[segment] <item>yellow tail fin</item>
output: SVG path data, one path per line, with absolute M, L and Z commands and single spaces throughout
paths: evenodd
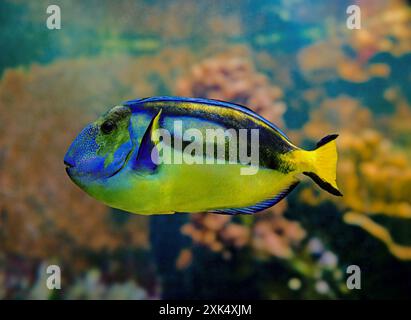
M 302 172 L 306 175 L 310 177 L 323 189 L 334 195 L 338 196 L 342 196 L 341 192 L 339 191 L 336 183 L 336 179 L 337 151 L 335 139 L 339 136 L 336 134 L 332 134 L 334 135 L 329 135 L 320 140 L 317 144 L 317 148 L 313 151 L 311 151 L 313 154 L 313 161 L 312 165 L 313 165 L 312 171 L 308 172 Z

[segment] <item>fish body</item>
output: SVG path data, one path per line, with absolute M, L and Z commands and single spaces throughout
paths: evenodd
M 337 157 L 335 141 L 336 135 L 328 136 L 321 141 L 316 150 L 306 151 L 294 146 L 279 128 L 246 107 L 216 100 L 175 97 L 155 97 L 129 101 L 112 109 L 82 131 L 69 148 L 65 158 L 68 173 L 73 181 L 91 196 L 112 207 L 139 214 L 163 214 L 179 212 L 210 212 L 232 214 L 250 214 L 272 206 L 282 199 L 298 184 L 300 173 L 311 177 L 324 189 L 336 195 L 341 195 L 336 184 L 336 165 Z M 241 146 L 245 152 L 245 159 L 253 151 L 259 163 L 245 163 L 241 157 Z M 170 163 L 159 159 L 166 154 L 172 157 Z M 160 138 L 159 131 L 169 133 L 168 141 L 166 135 Z M 257 133 L 256 140 L 252 139 L 252 133 Z

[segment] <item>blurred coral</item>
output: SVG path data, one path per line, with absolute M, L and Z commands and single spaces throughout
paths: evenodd
M 360 0 L 358 5 L 360 6 L 363 17 L 362 21 L 364 25 L 358 32 L 353 32 L 350 41 L 355 49 L 357 50 L 361 61 L 368 60 L 374 54 L 378 52 L 389 52 L 396 56 L 400 56 L 411 51 L 411 12 L 403 1 L 384 1 L 384 4 L 373 3 L 365 0 Z
M 220 253 L 226 258 L 231 258 L 231 250 L 235 250 L 247 247 L 253 247 L 256 251 L 256 255 L 274 256 L 280 258 L 290 259 L 293 255 L 293 249 L 296 248 L 305 237 L 305 230 L 296 222 L 291 222 L 283 217 L 281 211 L 275 212 L 271 209 L 257 215 L 256 220 L 252 225 L 239 221 L 234 221 L 232 216 L 226 215 L 206 214 L 201 214 L 193 215 L 190 222 L 186 224 L 182 228 L 182 233 L 191 237 L 195 244 L 206 246 L 212 251 Z
M 45 0 L 33 2 L 14 0 L 0 3 L 5 30 L 1 38 L 5 53 L 1 56 L 0 105 L 0 298 L 137 299 L 158 298 L 158 292 L 171 292 L 170 297 L 187 298 L 202 290 L 203 297 L 210 298 L 226 293 L 255 297 L 254 284 L 264 298 L 302 298 L 379 297 L 402 297 L 409 292 L 409 265 L 403 262 L 411 259 L 408 224 L 411 220 L 411 117 L 409 72 L 411 45 L 411 10 L 403 0 L 353 1 L 361 7 L 362 29 L 349 31 L 340 15 L 346 10 L 344 2 L 307 3 L 302 0 L 273 2 L 227 1 L 194 2 L 189 0 L 157 1 L 103 1 L 89 3 L 77 0 L 64 8 L 64 20 L 77 22 L 61 32 L 44 31 L 44 10 L 50 3 Z M 132 98 L 172 94 L 220 99 L 245 105 L 279 126 L 293 128 L 287 131 L 294 144 L 304 147 L 329 133 L 339 133 L 338 183 L 345 197 L 335 198 L 312 185 L 301 184 L 291 197 L 270 209 L 252 216 L 203 214 L 173 216 L 148 236 L 148 218 L 108 209 L 79 190 L 66 176 L 62 160 L 69 143 L 82 127 L 111 106 Z M 372 282 L 370 273 L 366 278 L 363 293 L 347 290 L 342 267 L 361 256 L 365 269 L 374 264 L 389 273 Z M 45 288 L 45 266 L 50 263 L 61 265 L 64 272 L 62 281 L 64 290 L 51 292 Z M 371 242 L 376 238 L 387 246 L 389 253 L 378 246 L 352 247 L 360 235 Z M 343 218 L 334 229 L 321 225 L 321 213 Z M 342 238 L 353 229 L 354 236 L 347 245 Z M 160 263 L 154 266 L 152 255 L 158 256 Z M 335 232 L 343 236 L 335 240 Z
M 383 52 L 389 53 L 395 56 L 401 56 L 407 54 L 411 49 L 411 12 L 400 0 L 376 5 L 368 1 L 358 1 L 361 8 L 361 12 L 364 17 L 362 21 L 363 25 L 361 29 L 352 32 L 344 27 L 339 33 L 333 34 L 327 39 L 308 46 L 299 52 L 298 57 L 299 65 L 306 78 L 313 82 L 320 83 L 339 78 L 350 82 L 359 83 L 368 81 L 374 77 L 387 78 L 391 72 L 389 64 L 369 62 L 377 54 Z
M 249 55 L 246 50 L 236 56 L 228 53 L 207 59 L 193 67 L 191 73 L 178 81 L 176 90 L 179 95 L 211 98 L 223 100 L 246 105 L 274 123 L 284 126 L 282 116 L 285 111 L 285 104 L 281 102 L 282 92 L 278 87 L 271 85 L 267 77 L 257 72 L 252 63 Z M 194 215 L 191 222 L 183 226 L 182 232 L 192 238 L 195 243 L 207 246 L 213 251 L 220 252 L 226 257 L 230 257 L 230 248 L 240 248 L 253 243 L 258 250 L 282 258 L 290 258 L 292 254 L 291 247 L 304 238 L 304 231 L 297 223 L 286 220 L 281 214 L 285 208 L 286 200 L 281 205 L 267 211 L 265 218 L 258 221 L 251 229 L 245 225 L 233 221 L 232 217 L 210 214 Z
M 34 66 L 27 71 L 13 70 L 6 72 L 0 84 L 0 110 L 1 114 L 0 145 L 2 152 L 0 167 L 1 177 L 0 181 L 1 229 L 2 236 L 1 247 L 3 251 L 23 254 L 35 257 L 47 257 L 53 252 L 59 252 L 60 257 L 71 257 L 72 252 L 78 245 L 95 250 L 113 249 L 132 238 L 124 234 L 124 230 L 115 230 L 109 222 L 107 208 L 93 200 L 79 190 L 67 179 L 62 160 L 67 147 L 75 135 L 86 122 L 94 117 L 93 111 L 102 111 L 109 106 L 110 101 L 121 100 L 120 92 L 126 88 L 120 84 L 118 66 L 110 68 L 108 61 L 89 61 L 80 59 L 76 61 L 56 63 L 46 67 Z M 133 244 L 144 246 L 147 240 L 143 238 Z M 140 223 L 130 222 L 141 229 L 142 216 Z M 70 240 L 62 242 L 61 237 Z M 69 88 L 70 95 L 65 94 Z
M 192 251 L 189 249 L 182 249 L 176 261 L 176 266 L 177 270 L 181 270 L 185 269 L 191 264 L 192 260 Z
M 185 224 L 181 230 L 183 234 L 191 237 L 195 243 L 209 247 L 213 251 L 222 253 L 225 258 L 230 258 L 230 249 L 235 248 L 240 248 L 245 246 L 248 244 L 249 234 L 248 228 L 237 223 L 232 223 L 230 216 L 226 215 L 204 214 L 193 215 L 190 223 Z
M 338 200 L 323 193 L 318 193 L 311 189 L 302 189 L 301 198 L 312 205 L 317 206 L 326 199 L 332 200 L 342 210 L 347 212 L 344 216 L 344 221 L 361 227 L 385 243 L 391 252 L 400 259 L 411 259 L 410 246 L 401 246 L 396 243 L 387 229 L 365 215 L 383 215 L 403 219 L 411 219 L 410 186 L 410 157 L 405 148 L 409 145 L 410 128 L 409 123 L 411 108 L 401 94 L 401 90 L 394 86 L 385 90 L 384 96 L 397 109 L 392 117 L 375 117 L 369 108 L 362 106 L 359 100 L 346 96 L 340 96 L 334 99 L 323 99 L 320 107 L 313 110 L 310 115 L 310 119 L 300 134 L 300 138 L 315 140 L 326 132 L 336 132 L 340 134 L 338 141 L 340 152 L 338 180 L 345 197 Z M 410 12 L 401 1 L 374 3 L 359 0 L 362 14 L 368 18 L 363 20 L 365 27 L 344 37 L 338 36 L 332 37 L 321 43 L 316 43 L 302 50 L 299 55 L 299 63 L 306 78 L 317 83 L 342 79 L 355 83 L 362 83 L 376 77 L 388 78 L 392 72 L 389 64 L 370 62 L 373 57 L 382 52 L 387 52 L 395 56 L 407 54 L 410 50 Z M 326 55 L 320 54 L 324 50 L 328 50 Z M 347 54 L 347 47 L 351 53 Z
M 282 93 L 281 89 L 271 84 L 266 76 L 256 71 L 250 57 L 246 53 L 237 57 L 230 54 L 220 54 L 222 55 L 207 59 L 197 65 L 193 66 L 190 74 L 181 78 L 178 82 L 176 90 L 179 95 L 185 96 L 202 97 L 223 100 L 245 105 L 274 123 L 280 126 L 284 126 L 282 116 L 286 109 L 285 103 L 281 101 Z
M 368 109 L 360 105 L 359 101 L 346 97 L 326 100 L 319 108 L 312 113 L 310 122 L 305 125 L 302 135 L 315 140 L 323 132 L 337 132 L 341 135 L 338 140 L 338 145 L 340 152 L 338 178 L 339 185 L 344 194 L 342 198 L 338 200 L 324 193 L 318 193 L 312 188 L 302 190 L 301 195 L 303 200 L 315 206 L 326 199 L 334 201 L 343 211 L 347 211 L 344 221 L 355 224 L 363 228 L 386 243 L 391 252 L 400 259 L 411 260 L 411 247 L 399 250 L 386 229 L 364 216 L 357 218 L 358 214 L 367 215 L 384 215 L 401 219 L 411 219 L 411 180 L 410 153 L 396 147 L 394 141 L 390 139 L 391 127 L 384 133 L 376 130 L 376 121 Z M 410 110 L 410 106 L 399 105 L 397 112 L 407 117 L 408 113 L 404 109 Z M 403 126 L 401 133 L 411 134 L 410 126 L 406 130 Z
M 298 59 L 300 67 L 307 79 L 314 82 L 322 83 L 334 79 L 340 78 L 351 82 L 358 83 L 366 82 L 373 77 L 378 77 L 387 78 L 390 74 L 390 68 L 387 64 L 381 63 L 376 63 L 368 64 L 360 59 L 356 59 L 346 55 L 342 48 L 346 43 L 340 39 L 330 39 L 330 40 L 316 43 L 303 49 L 299 54 Z M 327 55 L 320 54 L 326 50 Z
M 294 254 L 293 249 L 297 245 L 304 239 L 306 234 L 304 230 L 297 222 L 292 222 L 286 219 L 281 215 L 265 215 L 256 221 L 253 231 L 254 236 L 253 239 L 254 247 L 260 252 L 281 258 L 285 258 L 289 259 L 293 257 Z
M 69 180 L 64 170 L 63 157 L 71 141 L 84 125 L 109 108 L 129 98 L 152 95 L 162 86 L 168 87 L 173 81 L 172 76 L 183 72 L 185 63 L 189 64 L 191 55 L 186 49 L 173 51 L 167 50 L 151 58 L 143 57 L 135 58 L 119 55 L 108 58 L 81 58 L 56 62 L 45 66 L 33 65 L 26 70 L 18 69 L 5 71 L 0 83 L 0 251 L 4 254 L 7 266 L 15 255 L 25 257 L 19 264 L 32 267 L 35 262 L 55 257 L 67 272 L 80 272 L 90 267 L 89 254 L 108 254 L 127 247 L 148 249 L 147 217 L 114 212 L 86 195 Z M 22 287 L 23 277 L 19 276 L 18 283 L 10 282 L 12 276 L 8 275 L 2 296 L 12 297 L 29 289 Z M 25 281 L 27 286 L 35 285 L 32 273 Z M 147 272 L 150 264 L 146 263 L 142 271 Z
M 102 281 L 102 277 L 99 270 L 91 269 L 82 277 L 78 278 L 73 285 L 66 289 L 66 299 L 71 300 L 76 300 L 80 299 L 87 300 L 136 300 L 147 299 L 148 297 L 146 292 L 134 282 L 130 280 L 123 283 L 117 283 L 107 284 Z

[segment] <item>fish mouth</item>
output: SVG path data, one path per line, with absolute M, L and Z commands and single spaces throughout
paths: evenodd
M 64 161 L 65 169 L 65 170 L 69 177 L 73 176 L 71 174 L 71 170 L 74 166 L 73 164 L 69 163 L 66 161 Z
M 75 166 L 73 163 L 66 159 L 64 159 L 65 170 L 69 177 L 72 177 L 72 168 L 76 167 Z
M 74 164 L 71 163 L 66 160 L 64 160 L 64 166 L 65 164 L 67 170 L 67 168 L 71 168 L 74 167 Z

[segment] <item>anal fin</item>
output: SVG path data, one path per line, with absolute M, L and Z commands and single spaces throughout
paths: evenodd
M 230 215 L 243 214 L 253 214 L 260 211 L 264 210 L 273 206 L 279 202 L 283 199 L 298 185 L 300 181 L 296 181 L 288 187 L 284 189 L 277 194 L 272 198 L 263 201 L 251 206 L 247 207 L 240 208 L 220 209 L 209 211 L 209 213 L 226 214 Z

